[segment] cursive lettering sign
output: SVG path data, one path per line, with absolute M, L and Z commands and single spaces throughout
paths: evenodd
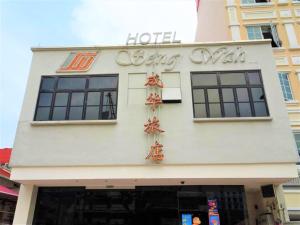
M 175 67 L 177 64 L 180 57 L 180 54 L 175 54 L 170 56 L 166 54 L 161 54 L 156 52 L 151 54 L 146 54 L 144 50 L 139 49 L 132 52 L 127 50 L 125 50 L 119 51 L 117 55 L 115 60 L 118 65 L 125 66 L 132 66 L 130 65 L 137 66 L 143 65 L 150 66 L 156 66 L 160 65 L 165 67 L 165 71 L 172 71 Z
M 206 48 L 197 48 L 193 50 L 190 56 L 190 60 L 194 63 L 199 64 L 206 64 L 210 62 L 214 64 L 218 62 L 227 63 L 237 63 L 239 62 L 244 63 L 245 61 L 245 56 L 246 54 L 244 50 L 240 47 L 232 48 L 224 47 L 220 47 L 219 49 L 213 50 Z

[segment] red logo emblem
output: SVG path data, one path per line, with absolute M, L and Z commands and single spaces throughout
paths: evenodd
M 95 59 L 97 55 L 97 52 L 71 52 L 70 54 L 63 64 L 57 71 L 58 72 L 84 72 L 89 70 Z

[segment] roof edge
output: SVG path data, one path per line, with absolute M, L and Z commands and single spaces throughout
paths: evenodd
M 64 46 L 42 47 L 32 47 L 31 50 L 32 52 L 47 51 L 63 51 L 84 50 L 99 50 L 120 49 L 126 49 L 147 48 L 162 48 L 183 47 L 190 47 L 207 46 L 228 45 L 244 45 L 265 44 L 269 44 L 271 41 L 271 39 L 265 39 L 261 40 L 245 40 L 233 41 L 211 42 L 195 42 L 191 43 L 161 44 L 135 45 L 105 45 L 83 46 Z

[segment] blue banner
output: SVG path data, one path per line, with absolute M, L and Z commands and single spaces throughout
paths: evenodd
M 192 225 L 192 214 L 182 214 L 182 225 Z

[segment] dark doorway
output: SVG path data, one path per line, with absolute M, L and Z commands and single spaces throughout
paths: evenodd
M 39 188 L 38 196 L 35 211 L 33 225 L 137 225 L 182 225 L 182 214 L 189 215 L 193 217 L 198 217 L 201 221 L 201 225 L 208 225 L 208 199 L 213 199 L 217 202 L 221 225 L 241 225 L 246 224 L 246 210 L 244 196 L 244 190 L 242 186 L 152 186 L 142 187 L 140 186 L 135 189 L 127 190 L 88 190 L 84 188 L 43 188 Z

